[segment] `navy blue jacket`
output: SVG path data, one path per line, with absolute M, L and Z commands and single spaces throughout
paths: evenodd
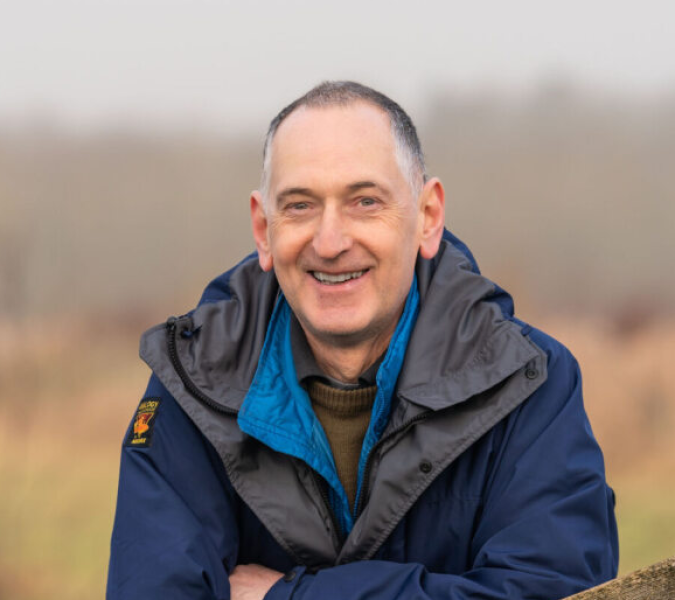
M 325 437 L 310 413 L 306 396 L 293 379 L 283 304 L 273 275 L 260 272 L 253 255 L 210 284 L 197 311 L 145 334 L 141 353 L 154 371 L 142 403 L 125 437 L 109 570 L 108 599 L 229 599 L 228 573 L 238 564 L 257 563 L 287 573 L 270 591 L 266 598 L 323 599 L 558 599 L 616 576 L 618 553 L 612 494 L 605 481 L 602 455 L 594 439 L 583 406 L 580 373 L 574 357 L 559 343 L 513 317 L 510 297 L 480 275 L 468 250 L 447 232 L 437 259 L 418 262 L 419 313 L 412 314 L 409 327 L 398 324 L 405 354 L 402 365 L 386 357 L 377 382 L 390 381 L 391 393 L 382 406 L 387 416 L 368 448 L 355 513 L 340 519 L 340 487 L 331 477 L 332 458 L 325 455 Z

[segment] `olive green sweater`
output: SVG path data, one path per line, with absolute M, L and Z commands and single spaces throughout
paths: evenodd
M 351 509 L 353 510 L 357 489 L 358 465 L 364 437 L 369 424 L 377 387 L 371 386 L 350 390 L 337 389 L 312 378 L 306 386 L 315 413 L 325 432 L 332 450 L 339 478 L 346 492 Z

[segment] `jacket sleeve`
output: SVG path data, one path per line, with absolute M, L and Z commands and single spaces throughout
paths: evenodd
M 471 547 L 471 564 L 464 574 L 431 573 L 419 564 L 399 564 L 376 560 L 329 568 L 312 575 L 299 568 L 288 574 L 268 591 L 266 599 L 379 600 L 407 599 L 452 600 L 490 600 L 559 599 L 617 576 L 618 550 L 613 494 L 606 484 L 602 455 L 593 436 L 583 407 L 580 373 L 573 357 L 555 342 L 548 340 L 549 354 L 548 379 L 537 392 L 507 418 L 485 488 L 482 514 L 475 526 Z M 413 534 L 428 537 L 433 544 L 433 530 Z
M 133 422 L 127 434 L 122 451 L 117 507 L 112 537 L 107 592 L 108 600 L 129 600 L 154 598 L 171 599 L 209 600 L 229 598 L 228 572 L 234 567 L 237 558 L 238 534 L 235 520 L 234 493 L 225 476 L 221 462 L 212 446 L 204 439 L 172 397 L 153 374 L 145 398 L 159 399 L 158 410 L 150 421 L 151 442 L 137 447 L 128 444 L 129 435 L 133 433 Z

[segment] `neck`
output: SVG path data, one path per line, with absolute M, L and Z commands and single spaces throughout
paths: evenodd
M 365 371 L 386 351 L 392 336 L 394 332 L 390 332 L 386 335 L 354 345 L 337 345 L 317 338 L 305 330 L 307 340 L 318 365 L 325 374 L 332 378 L 344 383 L 357 383 L 360 375 Z

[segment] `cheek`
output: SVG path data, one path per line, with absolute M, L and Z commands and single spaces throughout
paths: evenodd
M 280 261 L 286 264 L 296 261 L 301 254 L 304 248 L 311 242 L 312 236 L 312 230 L 308 225 L 292 224 L 282 220 L 272 223 L 270 230 L 270 245 L 272 249 L 275 261 Z
M 293 240 L 293 236 L 289 236 L 282 228 L 275 227 L 270 230 L 270 246 L 275 262 L 275 264 L 287 262 L 289 256 L 292 255 Z
M 401 273 L 401 271 L 407 271 L 414 266 L 417 256 L 419 248 L 419 243 L 416 234 L 416 230 L 402 223 L 399 230 L 388 238 L 387 243 L 382 245 L 380 255 L 384 260 L 388 260 L 394 269 Z
M 281 240 L 275 240 L 272 246 L 272 253 L 274 269 L 277 278 L 282 286 L 289 288 L 297 281 L 302 272 L 300 265 L 302 262 L 301 257 L 302 255 L 303 245 L 298 243 L 292 236 L 285 237 Z

